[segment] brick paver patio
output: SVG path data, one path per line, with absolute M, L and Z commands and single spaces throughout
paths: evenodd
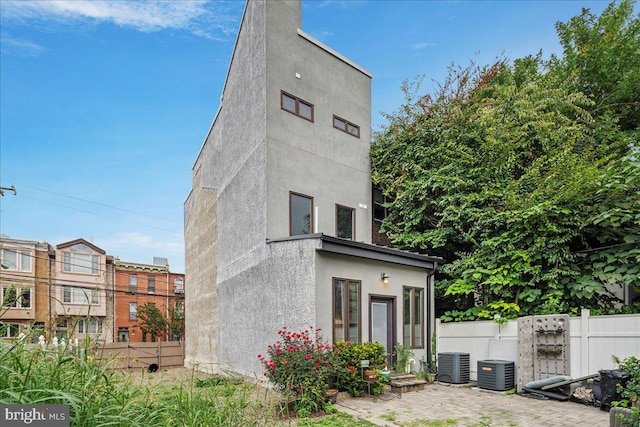
M 434 384 L 426 386 L 424 390 L 404 393 L 400 398 L 387 394 L 375 401 L 371 396 L 356 398 L 351 397 L 346 393 L 340 393 L 338 400 L 339 410 L 347 412 L 355 417 L 365 419 L 380 426 L 397 426 L 420 420 L 456 420 L 445 425 L 460 426 L 565 427 L 574 426 L 603 427 L 609 426 L 609 413 L 596 408 L 568 401 L 542 400 L 529 398 L 519 395 L 503 395 L 499 393 L 485 391 L 475 388 L 450 386 Z M 415 423 L 426 426 L 437 424 Z

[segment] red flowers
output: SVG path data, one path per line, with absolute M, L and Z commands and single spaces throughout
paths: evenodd
M 348 371 L 355 372 L 356 368 L 355 370 L 355 367 L 349 365 L 347 368 L 350 370 Z

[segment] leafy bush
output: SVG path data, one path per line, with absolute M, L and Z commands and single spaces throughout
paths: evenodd
M 333 357 L 333 362 L 338 378 L 338 382 L 340 389 L 348 391 L 353 396 L 359 396 L 368 390 L 368 384 L 362 377 L 362 373 L 360 368 L 362 360 L 368 360 L 370 369 L 382 369 L 383 365 L 386 360 L 386 353 L 383 345 L 377 342 L 355 343 L 344 341 L 340 341 L 335 345 Z M 375 395 L 379 395 L 382 391 L 385 381 L 379 374 L 377 380 L 371 386 L 371 392 Z
M 640 360 L 633 356 L 631 356 L 619 363 L 619 368 L 630 375 L 629 379 L 624 385 L 620 384 L 617 385 L 617 392 L 621 395 L 622 400 L 612 402 L 612 406 L 616 406 L 628 408 L 632 409 L 632 417 L 626 418 L 621 414 L 618 416 L 625 426 L 636 427 L 640 426 L 640 417 L 639 404 L 638 400 L 640 396 Z
M 281 339 L 274 344 L 268 346 L 267 355 L 257 355 L 266 369 L 264 374 L 273 385 L 275 389 L 284 395 L 287 400 L 293 402 L 295 412 L 300 416 L 304 417 L 323 409 L 326 401 L 327 381 L 332 370 L 330 359 L 332 347 L 323 341 L 318 329 L 310 328 L 301 332 L 288 331 L 284 326 L 278 333 Z

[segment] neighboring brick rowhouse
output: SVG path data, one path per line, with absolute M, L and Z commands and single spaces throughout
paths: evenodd
M 155 264 L 145 264 L 122 261 L 116 258 L 115 263 L 115 286 L 114 293 L 116 342 L 143 342 L 177 340 L 182 339 L 182 334 L 178 331 L 168 331 L 164 334 L 155 337 L 150 334 L 143 335 L 137 313 L 137 309 L 148 303 L 154 303 L 166 319 L 170 319 L 173 311 L 185 313 L 184 294 L 184 274 L 172 273 L 168 264 L 161 265 Z

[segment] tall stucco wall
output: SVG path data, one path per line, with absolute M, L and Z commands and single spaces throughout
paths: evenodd
M 199 369 L 215 370 L 219 361 L 217 344 L 219 340 L 217 309 L 220 305 L 217 294 L 218 284 L 246 267 L 260 262 L 260 248 L 264 246 L 265 236 L 266 177 L 265 140 L 265 11 L 265 1 L 249 1 L 247 5 L 223 92 L 221 105 L 193 168 L 193 186 L 185 205 L 186 284 L 185 288 L 186 318 L 186 349 L 185 362 L 188 366 L 199 365 Z
M 268 217 L 267 234 L 271 239 L 289 235 L 289 190 L 314 197 L 314 206 L 318 208 L 318 232 L 335 236 L 335 205 L 340 204 L 356 209 L 356 240 L 371 243 L 371 208 L 365 209 L 359 205 L 370 205 L 371 191 L 370 165 L 368 157 L 371 121 L 371 80 L 368 75 L 299 34 L 301 10 L 299 2 L 270 2 L 268 10 L 267 45 L 267 90 L 266 94 L 268 150 Z M 281 109 L 281 90 L 314 104 L 314 121 L 305 120 Z M 333 127 L 333 114 L 360 126 L 360 139 Z
M 319 242 L 315 239 L 305 239 L 280 242 L 274 242 L 264 246 L 264 257 L 263 261 L 219 283 L 220 318 L 225 320 L 220 325 L 219 349 L 220 361 L 227 369 L 258 379 L 262 377 L 263 369 L 256 356 L 265 353 L 268 345 L 273 343 L 279 339 L 277 332 L 285 325 L 290 329 L 299 330 L 316 324 L 314 255 Z
M 203 188 L 200 184 L 199 175 L 195 175 L 194 188 L 187 201 L 189 208 L 189 215 L 185 215 L 185 278 L 185 366 L 215 373 L 217 361 L 218 318 L 217 314 L 218 306 L 216 278 L 217 254 L 218 247 L 216 239 L 217 233 L 216 194 L 215 189 Z

